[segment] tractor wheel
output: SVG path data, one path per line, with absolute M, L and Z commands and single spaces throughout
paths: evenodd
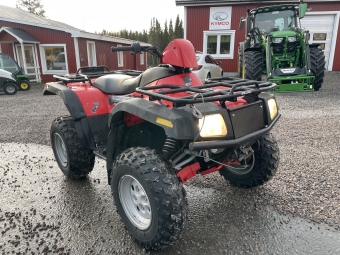
M 262 77 L 262 53 L 258 51 L 249 51 L 244 53 L 244 60 L 242 70 L 243 70 L 242 77 L 245 79 L 260 81 Z
M 22 91 L 26 91 L 30 89 L 30 83 L 27 81 L 21 81 L 20 84 L 19 89 Z
M 323 81 L 325 74 L 324 75 L 325 69 L 325 57 L 324 53 L 321 49 L 317 48 L 311 48 L 310 51 L 311 66 L 311 70 L 313 73 L 315 77 L 314 88 L 315 91 L 317 91 L 322 87 Z
M 128 231 L 135 241 L 145 248 L 156 250 L 164 248 L 177 240 L 184 229 L 187 222 L 187 202 L 184 188 L 171 168 L 155 151 L 148 148 L 134 147 L 126 150 L 119 155 L 113 164 L 111 176 L 111 189 L 115 204 L 122 221 Z
M 85 176 L 93 170 L 95 159 L 95 155 L 91 149 L 82 147 L 79 142 L 79 138 L 76 132 L 73 119 L 69 116 L 62 116 L 55 119 L 52 123 L 50 132 L 50 136 L 53 152 L 55 156 L 57 162 L 60 168 L 65 175 L 72 179 L 79 179 Z
M 8 83 L 3 86 L 3 91 L 8 95 L 13 95 L 17 93 L 17 86 L 16 88 L 15 84 L 11 83 Z
M 279 150 L 276 139 L 272 134 L 268 133 L 260 137 L 256 143 L 252 147 L 254 154 L 246 160 L 234 165 L 230 165 L 221 169 L 220 173 L 225 179 L 229 181 L 233 184 L 237 186 L 245 188 L 249 188 L 261 185 L 270 180 L 275 174 L 277 170 L 279 163 Z

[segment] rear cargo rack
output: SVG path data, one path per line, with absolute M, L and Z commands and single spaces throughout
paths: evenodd
M 148 86 L 136 89 L 136 92 L 149 96 L 149 100 L 166 100 L 172 102 L 174 107 L 180 107 L 189 104 L 193 104 L 205 102 L 212 102 L 216 101 L 220 102 L 223 107 L 225 107 L 225 101 L 236 101 L 239 96 L 251 95 L 256 96 L 262 92 L 265 92 L 271 90 L 277 86 L 277 84 L 269 82 L 249 80 L 231 77 L 223 77 L 221 78 L 215 78 L 207 80 L 205 84 L 200 86 L 182 86 L 170 84 L 165 84 L 153 86 Z M 168 95 L 171 94 L 177 93 L 179 92 L 185 92 L 193 95 L 191 96 L 175 97 Z
M 110 71 L 107 67 L 103 66 L 98 66 L 100 67 L 82 67 L 77 70 L 77 73 L 73 74 L 59 75 L 53 75 L 53 78 L 57 81 L 62 81 L 66 84 L 72 82 L 90 82 L 91 86 L 92 86 L 91 78 L 97 78 L 105 75 L 112 74 L 123 74 L 132 76 L 136 76 L 140 75 L 143 71 L 131 70 L 112 70 Z

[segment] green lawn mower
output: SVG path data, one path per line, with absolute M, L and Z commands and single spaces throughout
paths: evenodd
M 28 75 L 24 73 L 22 69 L 12 57 L 6 54 L 0 53 L 0 69 L 2 69 L 15 74 L 19 86 L 19 90 L 26 91 L 30 89 L 30 81 Z
M 246 19 L 242 16 L 239 29 L 242 29 L 246 20 L 246 41 L 239 43 L 238 58 L 238 76 L 242 78 L 254 80 L 261 80 L 262 75 L 266 75 L 268 80 L 278 85 L 272 92 L 301 91 L 317 91 L 322 87 L 325 68 L 325 56 L 319 44 L 309 44 L 309 31 L 300 28 L 300 20 L 304 17 L 307 10 L 307 4 L 301 2 L 298 4 L 288 4 L 259 7 L 255 9 L 248 10 Z

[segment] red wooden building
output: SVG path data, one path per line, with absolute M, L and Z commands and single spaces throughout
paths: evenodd
M 111 46 L 125 46 L 130 45 L 133 41 L 126 39 L 107 36 L 91 33 L 81 30 L 63 23 L 40 17 L 18 9 L 5 6 L 0 6 L 0 52 L 11 55 L 21 66 L 25 73 L 29 74 L 31 81 L 44 82 L 53 81 L 53 74 L 58 74 L 75 73 L 79 67 L 88 66 L 105 65 L 112 70 L 123 69 L 146 70 L 146 54 L 130 56 L 130 52 L 121 52 L 115 53 L 111 52 Z M 149 45 L 145 43 L 140 43 L 143 45 Z
M 238 28 L 241 17 L 245 17 L 248 9 L 258 8 L 258 1 L 240 0 L 176 0 L 176 6 L 184 6 L 184 37 L 192 42 L 196 49 L 205 53 L 209 53 L 207 48 L 208 40 L 215 40 L 217 44 L 217 52 L 211 56 L 222 62 L 222 67 L 224 71 L 233 73 L 237 72 L 237 51 L 239 42 L 244 41 L 245 35 L 245 29 L 239 31 Z M 340 7 L 340 1 L 332 0 L 305 0 L 311 10 L 306 13 L 305 18 L 301 19 L 301 26 L 309 30 L 311 35 L 311 42 L 321 43 L 324 48 L 326 59 L 326 69 L 330 71 L 333 70 L 340 70 L 340 61 L 334 61 L 340 58 L 340 36 L 339 29 Z M 276 4 L 299 3 L 299 0 L 291 1 L 283 1 L 261 0 L 261 6 L 271 5 Z M 223 22 L 216 22 L 216 13 L 224 13 Z M 323 34 L 323 40 L 320 40 L 320 34 Z M 218 46 L 223 44 L 223 48 Z M 226 50 L 225 44 L 228 46 Z

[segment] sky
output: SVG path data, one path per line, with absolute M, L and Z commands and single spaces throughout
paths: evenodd
M 141 31 L 144 29 L 149 30 L 151 20 L 154 16 L 159 21 L 162 27 L 164 27 L 164 22 L 172 19 L 174 25 L 177 14 L 183 21 L 184 15 L 184 7 L 176 7 L 175 0 L 88 0 L 79 1 L 77 0 L 41 0 L 41 3 L 44 7 L 46 17 L 50 19 L 64 23 L 89 32 L 100 32 L 104 29 L 108 31 L 117 31 L 124 29 L 135 31 Z M 16 0 L 0 0 L 0 5 L 4 5 L 12 7 L 16 7 Z

